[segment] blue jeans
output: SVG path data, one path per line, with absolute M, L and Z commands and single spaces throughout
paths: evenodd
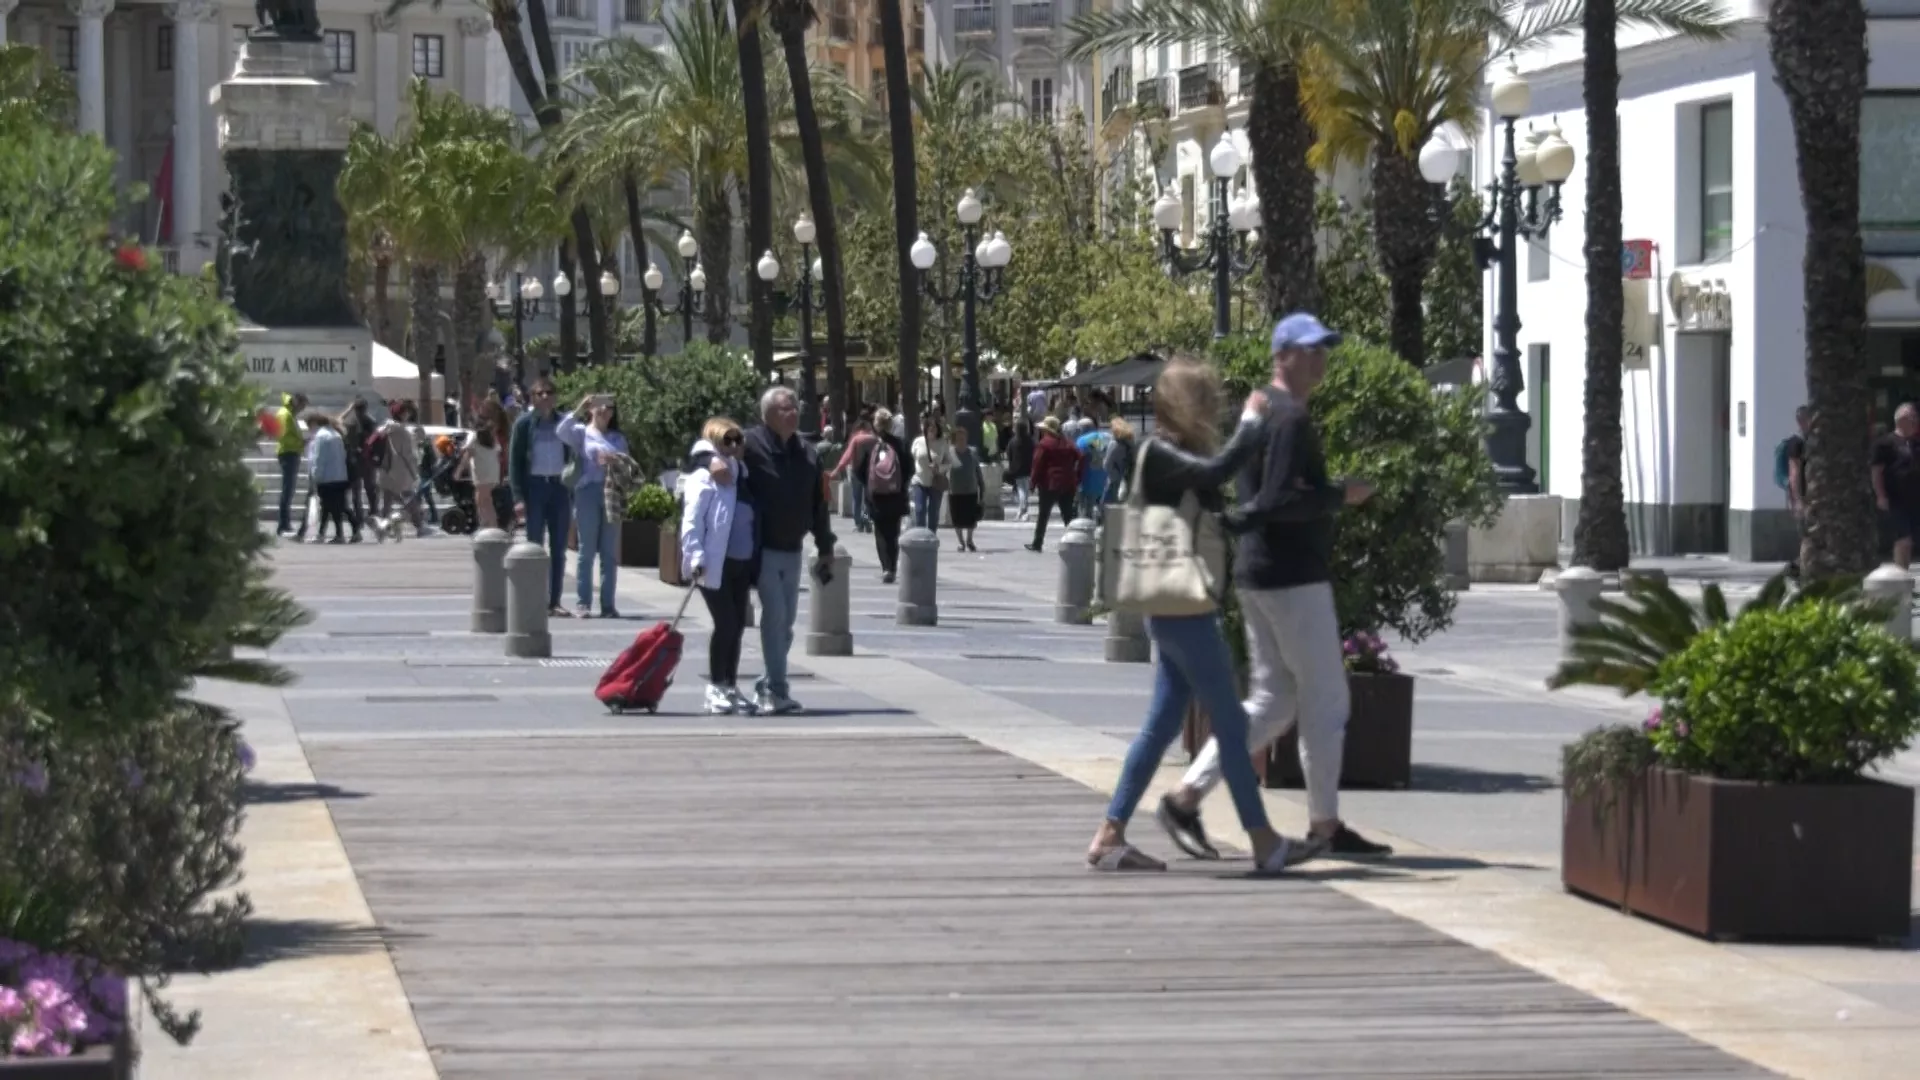
M 298 452 L 282 452 L 277 455 L 280 470 L 281 484 L 278 503 L 278 531 L 284 533 L 291 530 L 291 512 L 302 461 L 302 454 Z
M 532 476 L 525 495 L 527 542 L 544 545 L 549 553 L 550 606 L 559 607 L 564 576 L 567 539 L 571 501 L 569 491 L 558 476 Z
M 765 671 L 756 687 L 759 691 L 782 697 L 788 696 L 789 688 L 787 658 L 793 640 L 803 561 L 801 551 L 762 550 L 759 555 L 760 563 L 757 587 L 761 605 L 759 631 Z
M 869 527 L 866 504 L 866 485 L 849 472 L 848 477 L 854 519 L 857 531 L 865 531 Z
M 1130 747 L 1106 817 L 1122 825 L 1131 818 L 1171 743 L 1179 736 L 1187 706 L 1196 696 L 1208 715 L 1220 747 L 1220 765 L 1242 825 L 1248 831 L 1269 828 L 1248 746 L 1248 717 L 1236 691 L 1231 657 L 1216 614 L 1186 617 L 1148 617 L 1147 632 L 1157 648 L 1153 697 L 1144 725 Z
M 621 523 L 606 521 L 604 482 L 580 484 L 575 493 L 575 511 L 579 545 L 576 573 L 578 603 L 583 612 L 592 609 L 592 584 L 596 559 L 599 563 L 600 609 L 604 614 L 616 611 L 616 583 L 621 532 Z
M 914 483 L 911 487 L 912 515 L 914 526 L 938 531 L 944 492 Z

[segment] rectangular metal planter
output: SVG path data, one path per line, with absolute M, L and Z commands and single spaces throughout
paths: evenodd
M 677 516 L 659 522 L 657 535 L 658 539 L 657 558 L 660 580 L 664 583 L 675 586 L 687 584 L 682 576 L 678 528 L 679 520 Z
M 650 520 L 631 520 L 621 523 L 620 548 L 620 565 L 624 567 L 656 567 L 660 563 L 662 532 L 658 522 Z
M 44 1058 L 0 1059 L 0 1080 L 131 1080 L 136 1056 L 132 1036 L 124 1036 L 112 1046 L 93 1046 L 67 1058 Z
M 1346 730 L 1340 782 L 1342 788 L 1406 788 L 1410 781 L 1414 678 L 1403 674 L 1348 674 L 1351 706 Z M 1266 772 L 1269 787 L 1299 788 L 1305 786 L 1300 767 L 1297 725 L 1273 744 Z
M 1722 780 L 1655 767 L 1625 789 L 1568 793 L 1564 797 L 1562 879 L 1567 890 L 1626 908 L 1633 913 L 1707 937 L 1818 940 L 1904 940 L 1911 932 L 1914 796 L 1912 788 L 1864 778 L 1852 783 L 1794 785 Z

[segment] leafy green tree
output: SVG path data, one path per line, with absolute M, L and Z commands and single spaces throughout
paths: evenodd
M 588 393 L 613 393 L 619 412 L 620 422 L 634 458 L 650 476 L 681 465 L 708 418 L 725 415 L 745 426 L 757 421 L 757 398 L 765 384 L 756 372 L 750 354 L 697 341 L 681 353 L 638 357 L 619 365 L 568 372 L 557 377 L 557 392 L 564 407 L 570 407 Z
M 1100 280 L 1080 297 L 1068 334 L 1067 353 L 1090 363 L 1110 363 L 1144 351 L 1167 352 L 1181 350 L 1203 353 L 1212 334 L 1211 307 L 1206 293 L 1169 279 L 1160 265 L 1150 237 L 1142 234 L 1123 234 L 1101 243 L 1091 256 L 1098 264 Z
M 30 45 L 0 42 L 0 135 L 17 135 L 32 129 L 58 126 L 68 121 L 72 114 L 75 100 L 72 85 L 63 74 L 46 62 L 45 54 Z
M 1440 237 L 1432 269 L 1428 273 L 1425 290 L 1426 355 L 1430 361 L 1441 362 L 1480 356 L 1484 348 L 1484 314 L 1483 291 L 1485 276 L 1474 255 L 1473 238 L 1485 209 L 1482 201 L 1466 178 L 1455 178 L 1448 193 L 1452 216 Z

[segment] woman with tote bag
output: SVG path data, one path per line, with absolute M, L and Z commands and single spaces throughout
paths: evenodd
M 1196 697 L 1209 714 L 1221 752 L 1222 769 L 1240 819 L 1252 842 L 1256 874 L 1275 874 L 1311 855 L 1310 845 L 1278 835 L 1268 822 L 1247 744 L 1248 719 L 1236 692 L 1231 655 L 1220 628 L 1219 601 L 1225 588 L 1225 540 L 1217 519 L 1226 506 L 1220 488 L 1262 449 L 1266 394 L 1251 394 L 1231 442 L 1215 454 L 1221 385 L 1212 368 L 1187 356 L 1175 356 L 1157 380 L 1154 394 L 1155 434 L 1138 450 L 1121 544 L 1115 607 L 1144 614 L 1156 655 L 1153 698 L 1143 727 L 1131 745 L 1107 813 L 1086 856 L 1091 867 L 1105 871 L 1164 870 L 1166 865 L 1127 843 L 1125 829 L 1180 727 L 1189 703 Z

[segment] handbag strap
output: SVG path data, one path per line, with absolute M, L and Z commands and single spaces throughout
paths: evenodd
M 1146 459 L 1156 439 L 1150 436 L 1141 442 L 1137 452 L 1128 489 L 1128 496 L 1125 505 L 1130 508 L 1140 508 L 1146 505 L 1142 481 Z

